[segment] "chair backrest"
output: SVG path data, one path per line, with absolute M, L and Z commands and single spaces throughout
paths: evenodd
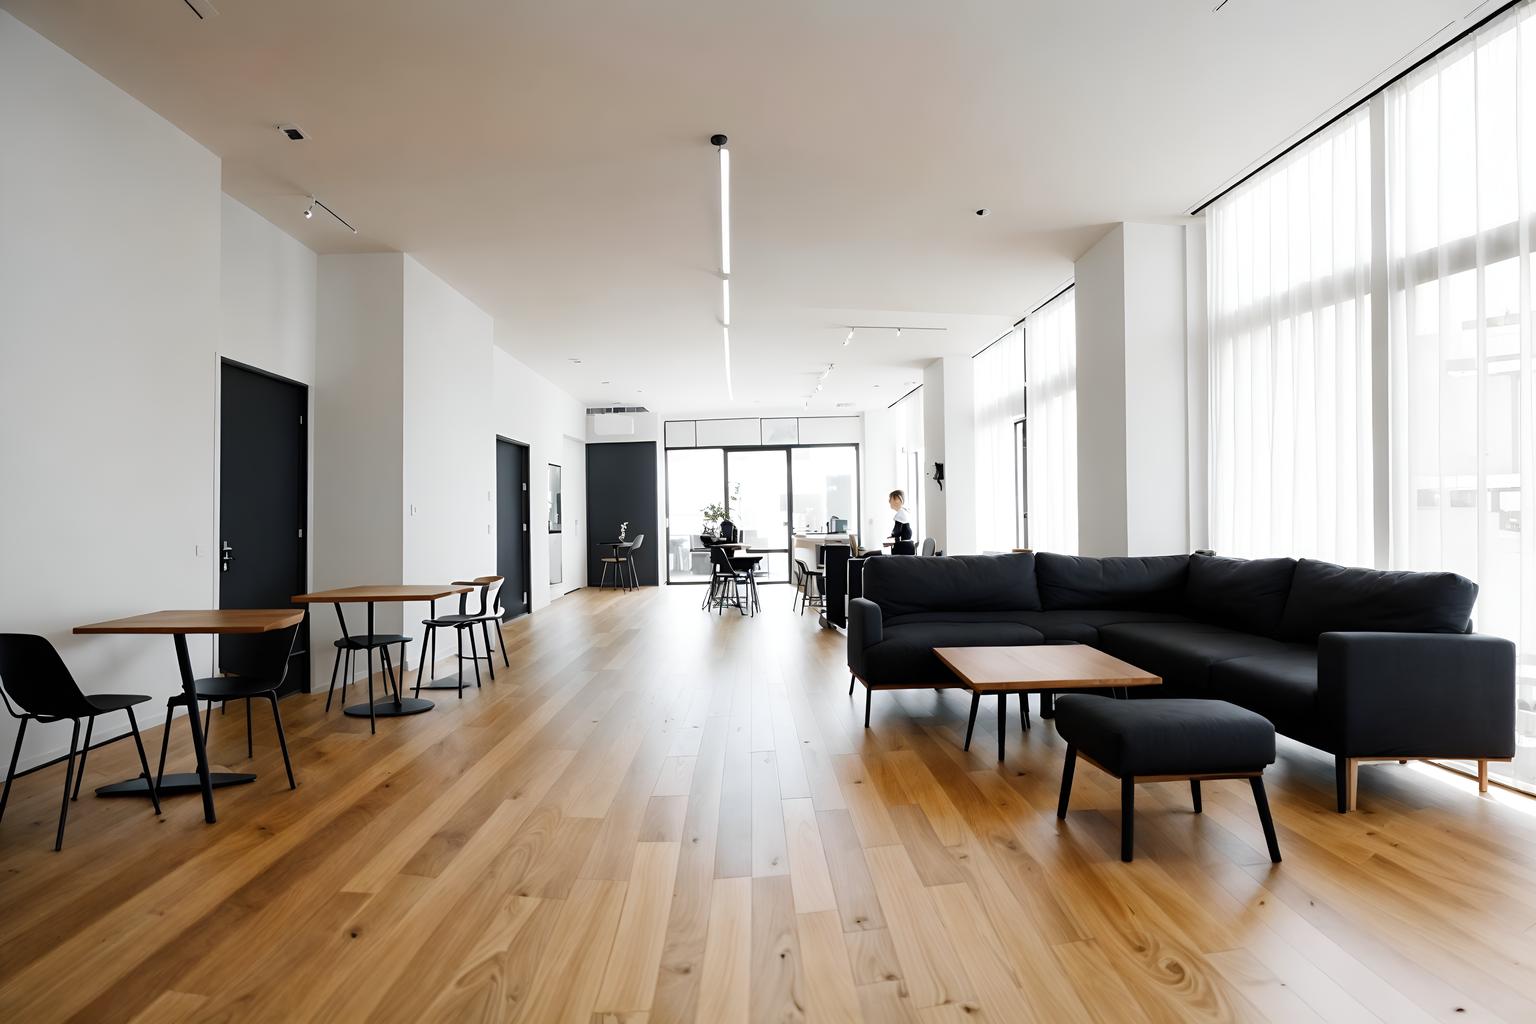
M 454 581 L 453 586 L 472 586 L 478 588 L 479 600 L 479 610 L 473 614 L 480 615 L 487 615 L 495 604 L 489 600 L 489 592 L 492 585 L 503 582 L 504 577 L 497 575 L 489 575 L 467 580 Z M 460 614 L 467 614 L 467 594 L 460 594 Z M 497 597 L 499 601 L 499 587 Z
M 644 533 L 636 536 L 630 549 L 631 554 L 641 548 L 645 539 Z
M 720 545 L 709 548 L 712 567 L 725 572 L 734 572 L 734 567 L 731 563 L 728 550 Z
M 921 554 L 924 556 L 932 556 L 935 554 L 936 546 L 934 539 L 931 537 L 927 537 L 922 541 Z
M 725 542 L 736 542 L 739 538 L 736 525 L 730 519 L 723 519 L 719 525 L 719 535 L 721 540 Z
M 220 671 L 245 678 L 270 680 L 274 687 L 282 685 L 289 667 L 300 623 L 290 627 L 254 635 L 227 635 L 220 638 L 218 664 Z
M 96 713 L 53 646 L 46 638 L 37 635 L 0 633 L 0 687 L 4 690 L 8 706 L 12 703 L 24 713 L 47 718 L 73 718 L 90 716 Z

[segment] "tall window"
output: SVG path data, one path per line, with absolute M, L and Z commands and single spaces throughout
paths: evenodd
M 1078 547 L 1077 460 L 1077 400 L 1075 294 L 1071 288 L 1025 319 L 1025 355 L 1029 381 L 1027 400 L 1028 417 L 1018 439 L 1022 453 L 1027 442 L 1025 485 L 1029 546 L 1039 550 L 1075 554 Z
M 1208 216 L 1208 261 L 1210 429 L 1210 529 L 1212 546 L 1220 553 L 1239 556 L 1306 555 L 1356 565 L 1374 563 L 1370 333 L 1371 203 L 1369 110 L 1362 107 L 1211 206 Z
M 1480 584 L 1476 628 L 1513 639 L 1519 646 L 1517 729 L 1521 751 L 1511 770 L 1515 782 L 1536 785 L 1536 525 L 1531 516 L 1536 476 L 1536 346 L 1534 339 L 1532 232 L 1536 225 L 1536 17 L 1524 6 L 1439 56 L 1387 91 L 1387 216 L 1390 378 L 1390 557 L 1395 567 L 1460 571 Z
M 1025 376 L 1023 328 L 1017 327 L 974 357 L 976 492 L 978 549 L 1007 551 L 1019 545 L 1015 443 L 1015 426 L 1025 416 Z

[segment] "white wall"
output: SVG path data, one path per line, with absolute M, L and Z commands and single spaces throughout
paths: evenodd
M 1079 549 L 1087 555 L 1160 554 L 1190 549 L 1189 510 L 1188 383 L 1185 272 L 1185 231 L 1181 225 L 1117 224 L 1076 263 Z
M 403 443 L 404 431 L 404 256 L 397 254 L 328 255 L 319 256 L 318 340 L 314 402 L 313 544 L 312 583 L 317 590 L 374 583 L 404 583 Z M 332 609 L 317 605 L 311 613 L 312 684 L 326 686 L 333 663 L 333 641 L 341 634 Z M 375 632 L 399 632 L 403 618 L 399 605 L 376 606 Z M 363 608 L 349 608 L 349 632 L 364 633 Z
M 496 573 L 494 389 L 492 375 L 494 323 L 491 317 L 408 255 L 403 258 L 403 372 L 402 583 L 438 583 Z M 427 606 L 405 608 L 406 633 L 421 639 Z M 452 599 L 439 605 L 439 612 L 457 606 Z M 407 650 L 419 657 L 420 649 L 415 643 Z
M 315 253 L 233 198 L 221 195 L 221 324 L 219 348 L 220 355 L 301 383 L 312 384 L 315 378 L 318 262 Z
M 0 134 L 9 141 L 0 148 L 0 477 L 6 481 L 6 500 L 0 503 L 0 621 L 8 631 L 42 633 L 52 641 L 84 690 L 149 693 L 140 723 L 155 724 L 179 684 L 172 644 L 162 637 L 73 637 L 70 630 L 85 622 L 167 608 L 212 606 L 215 602 L 216 397 L 219 353 L 301 377 L 312 356 L 312 329 L 304 329 L 304 291 L 276 300 L 292 316 L 282 328 L 241 327 L 245 298 L 260 285 L 251 267 L 280 250 L 284 268 L 306 259 L 264 222 L 246 220 L 221 197 L 218 159 L 156 114 L 5 13 L 0 11 Z M 19 766 L 25 768 L 64 753 L 70 727 L 57 724 L 30 728 Z M 98 741 L 126 730 L 122 715 L 100 722 Z M 0 750 L 10 751 L 15 721 L 0 715 Z M 193 639 L 194 664 L 211 665 L 209 642 Z M 221 295 L 221 262 L 231 262 L 229 290 Z
M 932 478 L 932 468 L 935 462 L 947 463 L 945 430 L 946 368 L 943 359 L 932 361 L 924 370 L 923 383 L 923 461 L 920 468 L 923 475 L 923 497 L 927 534 L 935 539 L 937 547 L 951 554 L 966 553 L 954 549 L 948 542 L 946 496 Z
M 498 346 L 493 351 L 493 433 L 529 445 L 531 509 L 531 608 L 536 611 L 564 593 L 583 585 L 585 578 L 586 527 L 585 518 L 585 437 L 587 428 L 585 410 L 580 403 Z M 550 544 L 546 526 L 545 498 L 548 464 L 561 464 L 565 518 L 561 544 L 564 561 L 563 584 L 548 586 Z
M 946 523 L 944 541 L 935 541 L 949 554 L 978 554 L 976 483 L 974 373 L 971 355 L 944 356 L 944 400 L 943 404 L 945 469 L 944 500 Z

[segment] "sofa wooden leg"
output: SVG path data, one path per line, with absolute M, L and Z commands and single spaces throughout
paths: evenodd
M 1489 790 L 1489 761 L 1486 759 L 1479 759 L 1477 763 L 1478 765 L 1478 786 L 1480 794 L 1487 794 Z
M 854 692 L 856 677 L 852 672 L 850 675 L 850 681 L 848 693 L 851 696 Z
M 1336 797 L 1338 813 L 1347 813 L 1356 809 L 1357 801 L 1359 759 L 1339 756 L 1336 759 Z
M 872 693 L 872 689 L 866 685 L 866 705 L 864 717 L 864 727 L 868 729 L 870 722 Z
M 1130 863 L 1133 858 L 1134 834 L 1134 801 L 1135 781 L 1133 776 L 1122 777 L 1121 861 Z

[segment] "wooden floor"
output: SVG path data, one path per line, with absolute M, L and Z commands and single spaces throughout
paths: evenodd
M 64 852 L 50 851 L 63 766 L 20 779 L 0 831 L 0 1021 L 698 1021 L 1431 1021 L 1536 1021 L 1536 802 L 1504 792 L 1479 799 L 1474 784 L 1431 767 L 1372 766 L 1362 773 L 1361 813 L 1333 814 L 1331 761 L 1287 742 L 1268 779 L 1285 863 L 1268 862 L 1246 782 L 1206 784 L 1203 816 L 1192 815 L 1184 783 L 1141 787 L 1135 863 L 1118 861 L 1118 785 L 1082 765 L 1066 825 L 1053 817 L 1063 745 L 1044 721 L 1021 740 L 1013 716 L 1006 764 L 995 764 L 995 733 L 981 729 L 971 755 L 958 749 L 967 704 L 959 693 L 876 694 L 872 729 L 862 729 L 863 690 L 849 698 L 842 637 L 788 611 L 789 590 L 770 587 L 760 618 L 705 616 L 697 588 L 575 594 L 505 629 L 512 665 L 461 702 L 444 693 L 432 714 L 378 723 L 323 714 L 323 693 L 283 702 L 300 789 L 287 790 L 270 725 L 257 714 L 255 784 L 218 792 L 219 824 L 204 825 L 196 796 L 171 798 L 158 821 L 143 802 L 84 797 L 74 806 Z M 87 787 L 138 773 L 131 745 L 119 742 L 93 754 Z M 242 715 L 213 721 L 214 761 L 245 767 Z M 191 764 L 185 727 L 176 732 L 172 766 Z

